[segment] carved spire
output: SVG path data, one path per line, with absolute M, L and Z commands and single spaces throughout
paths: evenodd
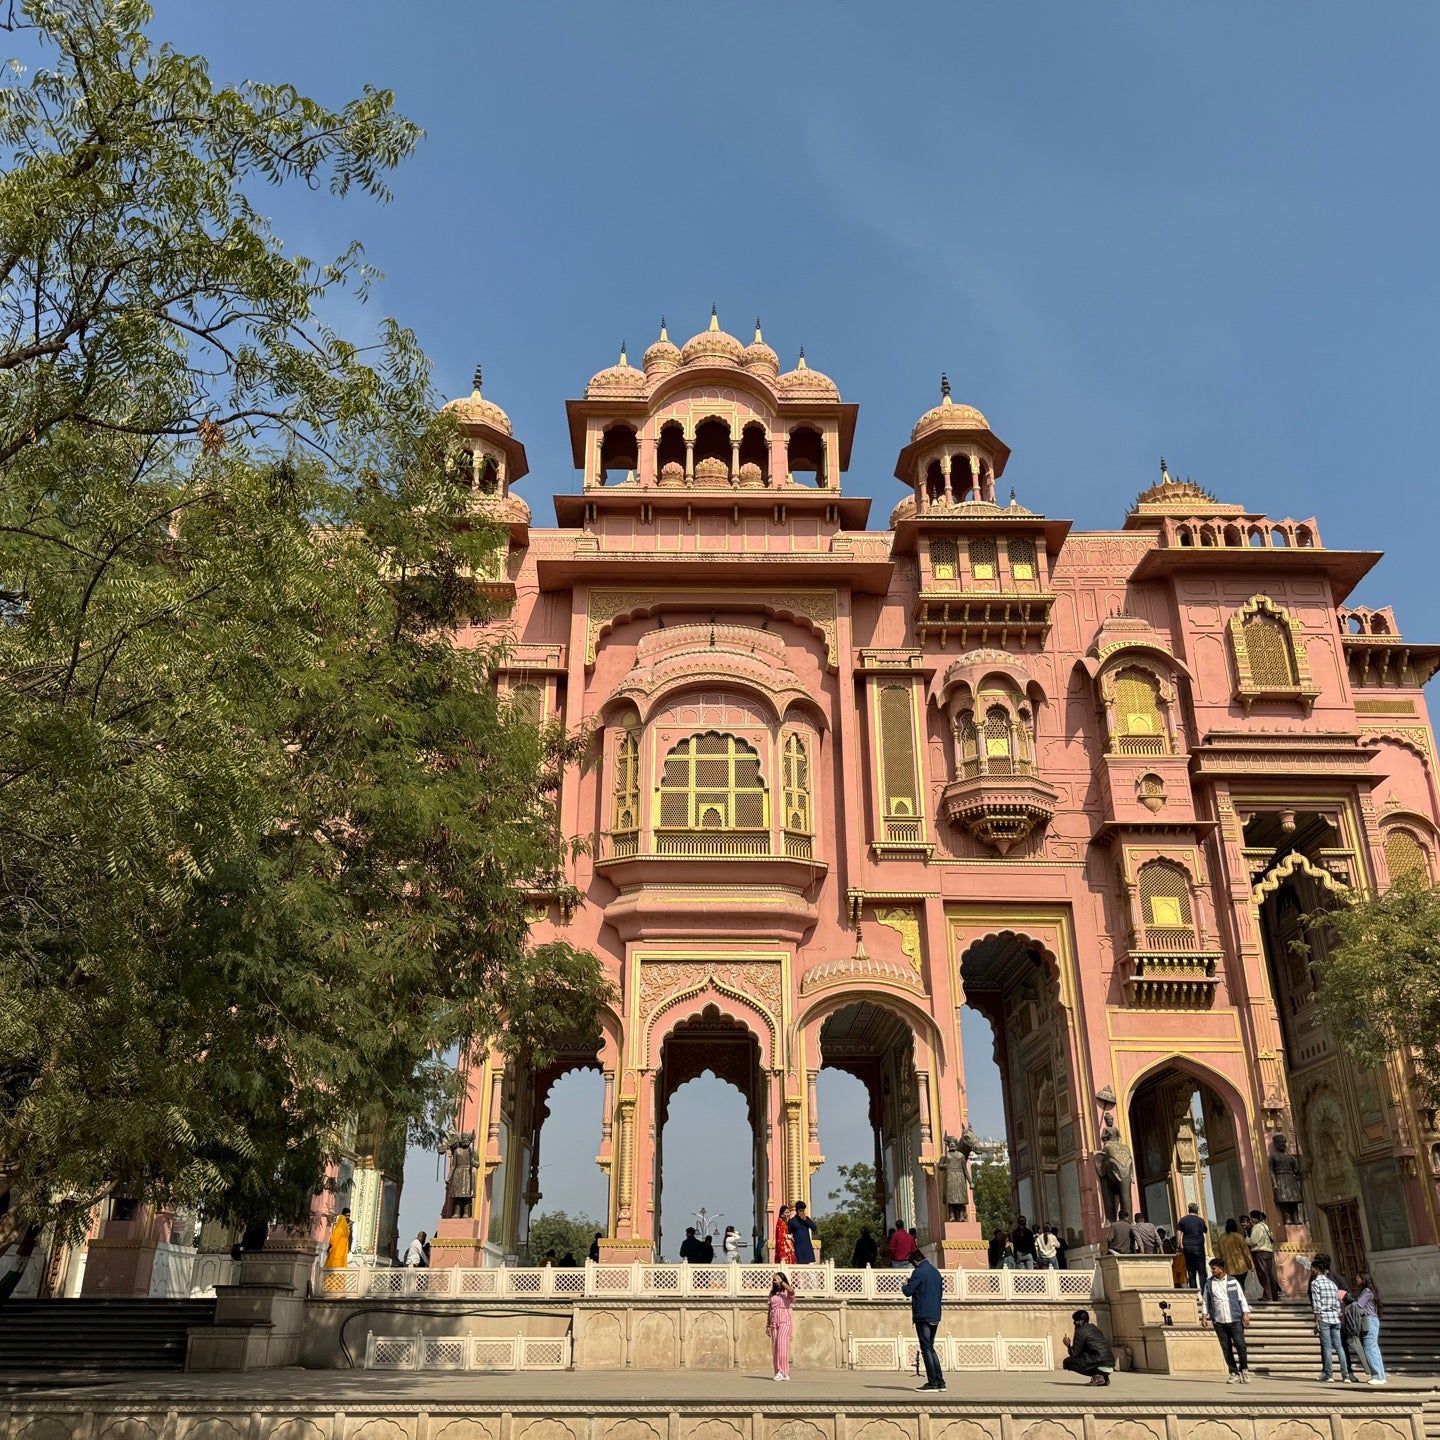
M 952 403 L 952 398 L 951 385 L 946 372 L 942 372 L 941 379 L 941 395 L 943 404 L 948 404 Z
M 482 394 L 483 370 L 482 365 L 477 363 L 473 372 L 473 394 L 478 397 Z
M 666 318 L 663 314 L 660 318 L 660 326 L 658 339 L 661 341 L 667 341 L 669 340 L 666 324 Z
M 708 328 L 710 332 L 718 332 L 720 329 L 718 318 L 718 313 L 716 305 L 712 302 L 712 310 Z

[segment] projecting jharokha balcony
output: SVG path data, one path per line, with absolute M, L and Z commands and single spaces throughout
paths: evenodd
M 1033 774 L 1028 762 L 1008 761 L 1002 766 L 983 761 L 967 763 L 942 792 L 942 805 L 946 820 L 964 826 L 974 837 L 1003 854 L 1053 818 L 1060 797 L 1054 787 Z

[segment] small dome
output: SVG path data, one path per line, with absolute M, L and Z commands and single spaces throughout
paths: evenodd
M 474 374 L 474 388 L 470 396 L 450 401 L 443 407 L 443 411 L 452 411 L 463 423 L 486 424 L 508 436 L 513 434 L 511 421 L 501 407 L 483 397 L 482 390 L 482 368 L 477 365 Z
M 904 497 L 892 510 L 889 519 L 889 528 L 894 528 L 899 521 L 913 517 L 916 512 L 917 504 L 914 494 Z
M 716 310 L 712 305 L 712 314 L 708 328 L 688 340 L 680 352 L 681 363 L 685 365 L 700 364 L 740 365 L 745 350 L 737 338 L 720 329 Z
M 912 443 L 923 435 L 945 430 L 972 431 L 979 429 L 990 430 L 989 423 L 984 414 L 974 407 L 964 404 L 957 404 L 952 401 L 948 376 L 942 374 L 942 398 L 940 403 L 923 414 L 912 429 L 911 439 Z
M 664 318 L 662 315 L 659 336 L 645 351 L 643 357 L 644 372 L 647 377 L 656 374 L 669 372 L 679 367 L 681 363 L 681 352 L 669 339 Z
M 839 400 L 840 394 L 835 382 L 823 373 L 809 368 L 802 347 L 796 369 L 778 376 L 778 388 L 781 395 L 789 399 L 808 399 Z
M 645 375 L 629 364 L 626 348 L 622 342 L 619 360 L 616 365 L 598 372 L 586 385 L 585 399 L 608 397 L 613 398 L 644 398 L 646 393 Z
M 775 351 L 764 342 L 759 319 L 757 318 L 753 342 L 744 349 L 742 363 L 747 371 L 764 373 L 773 378 L 779 373 L 779 358 Z
M 1219 504 L 1215 496 L 1190 479 L 1180 480 L 1171 475 L 1162 456 L 1160 463 L 1161 480 L 1138 495 L 1131 510 L 1144 505 L 1215 506 Z

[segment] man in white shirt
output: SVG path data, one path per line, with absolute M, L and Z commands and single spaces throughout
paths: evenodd
M 1201 1323 L 1213 1325 L 1228 1369 L 1227 1383 L 1248 1383 L 1248 1356 L 1244 1331 L 1250 1320 L 1250 1308 L 1241 1283 L 1229 1274 L 1223 1261 L 1217 1257 L 1210 1261 L 1210 1275 L 1200 1288 Z
M 422 1231 L 410 1243 L 404 1256 L 403 1265 L 408 1268 L 427 1268 L 429 1261 L 429 1249 L 426 1232 Z

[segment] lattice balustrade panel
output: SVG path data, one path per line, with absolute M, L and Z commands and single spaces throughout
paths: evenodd
M 1003 1292 L 1003 1280 L 1006 1272 L 997 1270 L 974 1271 L 966 1270 L 961 1272 L 964 1277 L 965 1297 L 971 1299 L 996 1299 L 1001 1297 Z
M 585 1272 L 580 1269 L 563 1268 L 555 1270 L 552 1277 L 553 1293 L 568 1295 L 583 1295 L 585 1291 Z
M 641 1267 L 643 1294 L 679 1294 L 681 1284 L 679 1266 Z
M 417 1268 L 404 1271 L 411 1277 L 407 1289 L 410 1294 L 439 1298 L 451 1296 L 456 1293 L 455 1288 L 457 1275 L 455 1270 L 451 1268 L 432 1269 L 426 1268 Z
M 519 1342 L 520 1350 L 520 1368 L 525 1370 L 548 1369 L 568 1369 L 570 1362 L 570 1347 L 568 1337 L 522 1337 Z
M 865 1271 L 837 1271 L 834 1275 L 833 1294 L 844 1297 L 863 1296 L 865 1292 Z
M 767 1266 L 741 1266 L 740 1270 L 739 1287 L 740 1293 L 749 1295 L 768 1294 L 773 1280 L 774 1268 Z
M 1053 1368 L 1051 1343 L 1048 1338 L 1007 1339 L 1002 1337 L 998 1342 L 1000 1353 L 999 1358 L 1000 1368 L 1009 1371 L 1048 1371 Z
M 630 1266 L 602 1266 L 593 1267 L 591 1273 L 593 1293 L 599 1295 L 629 1295 L 632 1291 L 633 1272 Z
M 408 1272 L 403 1269 L 389 1267 L 363 1272 L 365 1281 L 364 1293 L 368 1296 L 402 1295 L 406 1290 L 406 1277 Z
M 467 1268 L 459 1271 L 458 1294 L 466 1297 L 499 1295 L 501 1278 L 507 1272 L 497 1269 L 473 1269 Z
M 434 1337 L 428 1336 L 421 1339 L 420 1369 L 463 1370 L 469 1367 L 469 1343 L 466 1337 Z
M 953 1271 L 941 1271 L 942 1281 L 942 1295 L 944 1299 L 951 1300 L 960 1298 L 963 1284 L 963 1278 L 960 1272 Z
M 874 1289 L 875 1298 L 901 1298 L 902 1287 L 907 1277 L 900 1272 L 893 1270 L 873 1271 Z
M 469 1337 L 468 1369 L 493 1371 L 512 1370 L 518 1369 L 520 1341 L 516 1338 L 480 1337 Z
M 1089 1298 L 1094 1290 L 1094 1282 L 1093 1271 L 1062 1271 L 1055 1272 L 1058 1283 L 1058 1294 L 1064 1298 Z
M 993 1370 L 999 1368 L 998 1338 L 969 1338 L 951 1337 L 950 1354 L 950 1368 L 960 1371 Z
M 854 1369 L 895 1371 L 900 1366 L 900 1343 L 897 1339 L 884 1337 L 876 1338 L 851 1337 L 851 1365 Z
M 384 1336 L 372 1334 L 367 1349 L 368 1369 L 409 1370 L 417 1368 L 420 1354 L 420 1341 L 418 1336 Z
M 727 1268 L 712 1268 L 701 1266 L 690 1269 L 689 1276 L 691 1293 L 700 1294 L 728 1294 L 728 1279 Z
M 1015 1270 L 1008 1273 L 1012 1284 L 1012 1294 L 1017 1298 L 1032 1298 L 1045 1297 L 1049 1292 L 1049 1277 L 1051 1273 L 1047 1270 Z
M 543 1291 L 544 1270 L 533 1270 L 515 1269 L 508 1271 L 509 1292 L 516 1295 L 538 1295 Z
M 793 1267 L 790 1272 L 792 1284 L 799 1295 L 825 1295 L 827 1286 L 827 1273 L 823 1267 L 802 1267 Z

